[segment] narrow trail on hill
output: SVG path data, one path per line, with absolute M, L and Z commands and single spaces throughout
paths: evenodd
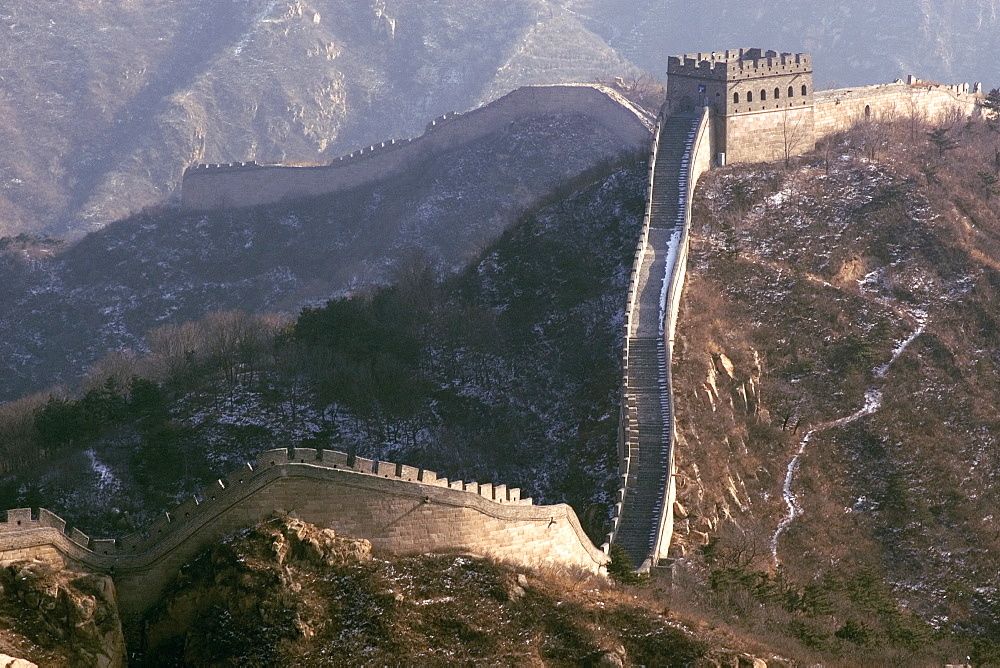
M 873 414 L 881 408 L 883 397 L 882 391 L 873 386 L 865 392 L 865 402 L 862 408 L 847 416 L 823 423 L 811 429 L 803 436 L 798 449 L 787 468 L 783 486 L 782 495 L 787 507 L 787 513 L 778 525 L 770 541 L 770 546 L 774 568 L 780 564 L 778 553 L 778 543 L 781 536 L 789 527 L 794 520 L 803 514 L 803 510 L 792 488 L 795 476 L 799 469 L 801 459 L 813 435 L 820 432 L 848 425 L 862 418 Z M 924 310 L 914 310 L 908 313 L 918 325 L 908 337 L 898 342 L 889 361 L 873 369 L 873 375 L 876 380 L 883 380 L 891 367 L 914 341 L 925 331 L 929 314 Z

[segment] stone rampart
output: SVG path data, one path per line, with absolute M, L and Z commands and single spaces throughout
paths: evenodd
M 47 510 L 8 510 L 7 522 L 0 524 L 0 563 L 35 558 L 88 571 L 112 574 L 117 584 L 122 612 L 137 615 L 154 603 L 181 566 L 207 546 L 240 529 L 282 512 L 351 536 L 369 539 L 375 548 L 397 554 L 458 550 L 495 558 L 526 567 L 550 565 L 599 572 L 609 558 L 589 542 L 573 510 L 568 505 L 535 506 L 514 487 L 441 479 L 433 472 L 393 463 L 377 462 L 332 451 L 299 449 L 271 451 L 205 489 L 200 498 L 184 503 L 142 531 L 116 540 L 94 540 L 75 529 L 67 535 L 65 522 Z
M 201 166 L 188 169 L 183 177 L 181 201 L 184 209 L 201 210 L 262 205 L 289 199 L 338 193 L 374 183 L 391 176 L 415 169 L 434 156 L 469 144 L 502 130 L 512 121 L 533 116 L 549 114 L 578 114 L 588 117 L 613 132 L 621 139 L 623 151 L 645 149 L 649 142 L 653 121 L 649 115 L 634 106 L 613 90 L 602 86 L 582 85 L 525 86 L 481 108 L 465 113 L 449 113 L 429 123 L 426 132 L 418 138 L 386 142 L 360 150 L 322 166 L 302 167 L 248 163 Z
M 711 169 L 714 151 L 709 108 L 705 107 L 686 168 L 682 173 L 680 183 L 685 202 L 684 221 L 676 258 L 671 273 L 666 295 L 664 335 L 666 342 L 666 363 L 665 368 L 667 392 L 673 396 L 671 371 L 676 325 L 686 274 L 693 200 L 696 186 L 702 174 Z M 668 403 L 671 434 L 669 474 L 659 525 L 659 529 L 653 552 L 658 560 L 667 559 L 673 532 L 673 506 L 676 499 L 676 455 L 677 429 L 673 400 Z
M 815 141 L 836 133 L 850 129 L 856 123 L 867 120 L 887 120 L 917 117 L 924 122 L 933 125 L 959 116 L 967 118 L 979 113 L 981 96 L 968 93 L 968 84 L 952 86 L 919 83 L 909 84 L 898 82 L 861 87 L 818 91 L 815 95 Z
M 810 151 L 817 141 L 866 119 L 877 120 L 918 116 L 922 121 L 932 124 L 977 113 L 977 101 L 981 99 L 981 86 L 964 84 L 950 86 L 923 82 L 911 76 L 907 82 L 818 92 L 813 89 L 811 56 L 754 49 L 739 49 L 709 53 L 687 54 L 669 58 L 666 109 L 670 112 L 710 106 L 714 114 L 714 133 L 720 161 L 736 163 L 784 159 Z

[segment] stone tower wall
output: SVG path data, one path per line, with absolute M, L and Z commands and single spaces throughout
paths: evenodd
M 728 163 L 769 161 L 777 161 L 792 156 L 811 150 L 815 142 L 815 115 L 813 106 L 798 106 L 727 116 L 724 120 L 725 140 L 721 143 L 725 147 L 726 159 Z
M 725 153 L 727 161 L 738 162 L 784 158 L 792 144 L 811 145 L 809 139 L 813 130 L 813 99 L 812 60 L 808 54 L 781 53 L 756 49 L 740 49 L 708 53 L 689 54 L 670 58 L 668 62 L 668 113 L 690 107 L 709 106 L 716 117 L 713 132 L 717 151 Z

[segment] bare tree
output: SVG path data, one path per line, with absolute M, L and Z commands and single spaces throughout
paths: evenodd
M 926 111 L 920 100 L 916 91 L 911 91 L 904 101 L 907 125 L 911 143 L 915 143 L 923 134 L 926 130 L 928 120 Z
M 188 322 L 181 325 L 165 325 L 152 330 L 147 334 L 146 342 L 151 352 L 146 361 L 148 371 L 143 375 L 159 380 L 171 380 L 180 378 L 185 374 L 197 351 L 203 347 L 203 333 L 201 327 L 196 322 Z
M 654 113 L 658 112 L 665 99 L 666 91 L 664 84 L 647 73 L 643 72 L 617 77 L 612 80 L 599 80 L 598 83 L 617 90 L 632 103 Z
M 32 395 L 19 400 L 0 405 L 0 472 L 9 473 L 26 465 L 43 459 L 44 454 L 39 448 L 36 440 L 35 423 L 36 412 L 53 396 L 57 396 L 61 389 Z
M 103 387 L 108 380 L 112 380 L 120 388 L 128 388 L 132 378 L 138 375 L 139 362 L 135 354 L 129 350 L 113 351 L 92 365 L 87 374 L 81 381 L 81 389 L 85 392 Z
M 870 160 L 877 160 L 880 154 L 889 149 L 893 130 L 898 118 L 898 111 L 894 103 L 873 111 L 868 105 L 856 119 L 851 133 L 860 151 Z
M 788 109 L 782 111 L 782 119 L 781 126 L 783 155 L 786 166 L 790 164 L 791 157 L 797 155 L 811 134 L 810 129 L 806 123 L 804 115 L 798 114 L 791 114 Z

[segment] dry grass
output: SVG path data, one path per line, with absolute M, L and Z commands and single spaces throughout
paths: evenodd
M 683 299 L 675 371 L 680 432 L 681 501 L 691 515 L 677 525 L 689 551 L 678 601 L 696 614 L 718 615 L 790 655 L 815 654 L 827 662 L 917 665 L 972 656 L 982 662 L 999 661 L 1000 611 L 994 577 L 1000 568 L 999 498 L 991 480 L 1000 470 L 994 435 L 1000 422 L 996 401 L 1000 340 L 997 288 L 1000 284 L 1000 196 L 989 183 L 1000 170 L 1000 134 L 983 123 L 959 123 L 940 129 L 949 140 L 946 149 L 923 128 L 914 142 L 908 123 L 849 132 L 786 170 L 776 165 L 735 166 L 710 173 L 699 188 L 688 285 Z M 803 511 L 779 541 L 780 571 L 776 571 L 767 544 L 786 508 L 781 493 L 787 466 L 807 429 L 858 411 L 869 389 L 883 393 L 880 410 L 849 425 L 815 433 L 804 453 L 792 486 Z M 915 330 L 924 311 L 928 325 L 881 379 L 874 370 L 891 359 L 894 347 Z M 717 556 L 748 541 L 766 544 L 737 569 Z M 856 601 L 863 577 L 879 594 L 870 611 Z M 717 538 L 708 554 L 697 548 L 703 537 L 688 530 L 706 531 Z M 819 608 L 801 603 L 806 594 L 825 599 Z M 725 373 L 720 354 L 731 359 L 733 372 Z
M 400 557 L 381 555 L 367 563 L 339 567 L 291 556 L 280 564 L 274 556 L 268 526 L 247 531 L 206 553 L 184 568 L 176 586 L 147 621 L 147 645 L 140 665 L 173 665 L 181 661 L 219 665 L 239 662 L 248 665 L 595 665 L 607 653 L 617 654 L 628 665 L 684 666 L 706 654 L 707 645 L 662 613 L 664 588 L 640 590 L 613 587 L 603 578 L 567 570 L 522 571 L 488 560 L 454 553 Z

